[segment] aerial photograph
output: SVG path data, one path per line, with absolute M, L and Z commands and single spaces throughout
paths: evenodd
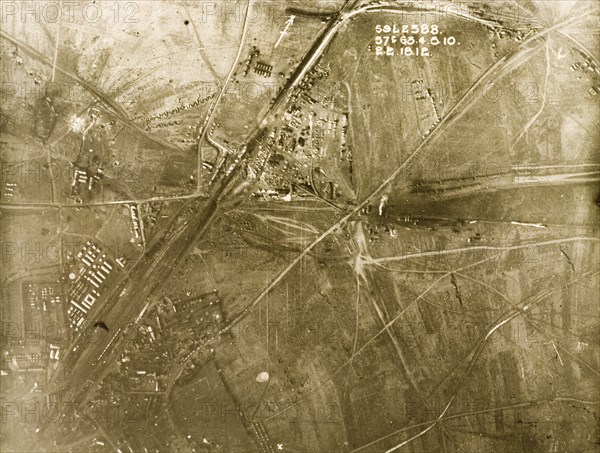
M 600 0 L 0 0 L 0 453 L 600 453 Z

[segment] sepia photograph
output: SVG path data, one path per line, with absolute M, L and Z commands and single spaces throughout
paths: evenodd
M 0 0 L 0 453 L 600 453 L 600 0 Z

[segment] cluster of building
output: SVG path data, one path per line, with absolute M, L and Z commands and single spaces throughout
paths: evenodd
M 270 77 L 272 73 L 273 67 L 273 66 L 263 62 L 257 61 L 254 68 L 254 72 L 264 77 Z
M 245 62 L 246 64 L 243 75 L 244 77 L 248 75 L 248 73 L 250 70 L 254 61 L 259 55 L 260 53 L 257 47 L 253 46 L 252 46 L 250 54 L 248 58 Z
M 2 356 L 2 374 L 7 375 L 11 373 L 38 373 L 43 374 L 48 361 L 48 351 L 50 360 L 58 360 L 61 345 L 68 340 L 67 332 L 63 331 L 63 310 L 60 284 L 56 282 L 22 282 L 22 322 L 11 323 L 5 320 L 2 331 L 2 342 L 5 347 Z
M 590 73 L 600 74 L 600 68 L 595 64 L 593 60 L 580 50 L 578 49 L 574 49 L 579 55 L 583 60 L 574 62 L 571 66 L 571 71 L 580 71 L 586 73 Z M 592 97 L 598 96 L 600 93 L 600 85 L 596 84 L 591 86 L 588 90 L 588 94 Z
M 579 68 L 584 71 L 597 73 L 595 74 L 600 74 L 600 69 L 591 58 L 578 48 L 573 49 L 579 54 L 583 61 L 581 63 L 577 63 L 578 67 Z
M 224 318 L 222 313 L 220 299 L 218 293 L 214 291 L 198 296 L 182 300 L 177 298 L 170 302 L 168 314 L 164 319 L 165 329 L 169 329 L 170 334 L 175 342 L 173 350 L 176 361 L 181 362 L 189 359 L 204 345 L 218 334 L 223 325 Z
M 24 321 L 25 325 L 24 330 L 28 330 L 38 336 L 41 344 L 51 342 L 58 342 L 66 340 L 66 333 L 61 330 L 63 315 L 62 297 L 60 285 L 56 282 L 48 282 L 40 283 L 32 282 L 23 284 L 23 301 L 26 302 L 24 309 Z
M 260 175 L 259 195 L 284 199 L 290 195 L 289 187 L 304 187 L 309 190 L 316 183 L 333 199 L 337 196 L 338 190 L 331 190 L 340 184 L 328 175 L 336 173 L 328 170 L 329 165 L 338 165 L 340 160 L 351 166 L 352 157 L 346 142 L 346 136 L 348 125 L 348 114 L 331 109 L 331 102 L 323 98 L 315 99 L 309 91 L 315 87 L 317 80 L 324 79 L 329 75 L 329 71 L 317 65 L 305 78 L 291 95 L 289 106 L 276 125 L 271 130 L 257 157 L 258 162 L 262 161 L 261 155 L 270 156 Z M 312 171 L 319 167 L 319 181 L 314 181 Z
M 5 186 L 3 194 L 4 197 L 7 197 L 12 198 L 14 195 L 14 191 L 17 187 L 17 184 L 15 183 L 6 183 Z
M 79 193 L 82 187 L 90 191 L 93 189 L 95 183 L 100 182 L 104 174 L 102 169 L 100 166 L 94 173 L 85 168 L 79 166 L 75 166 L 73 177 L 71 184 L 72 188 L 72 192 L 75 194 Z
M 398 228 L 392 224 L 388 224 L 386 223 L 382 224 L 374 223 L 372 224 L 367 222 L 365 227 L 366 233 L 369 243 L 375 243 L 380 239 L 382 231 L 387 236 L 392 238 L 396 238 L 398 234 Z M 412 219 L 406 217 L 402 220 L 406 223 L 413 223 Z
M 42 354 L 38 352 L 19 352 L 5 351 L 2 358 L 2 367 L 4 371 L 4 375 L 8 374 L 8 370 L 15 372 L 38 372 L 43 371 L 45 364 Z M 27 351 L 26 346 L 21 346 L 22 350 Z
M 57 361 L 59 360 L 60 348 L 59 346 L 52 344 L 50 344 L 50 348 L 49 357 L 51 360 L 55 360 Z
M 327 78 L 330 74 L 329 70 L 319 65 L 315 65 L 302 80 L 290 97 L 291 102 L 293 103 L 297 102 L 301 97 L 310 104 L 311 104 L 317 101 L 313 99 L 307 94 L 315 87 L 315 85 L 319 80 Z
M 136 242 L 139 246 L 144 242 L 145 238 L 144 237 L 143 224 L 139 212 L 138 206 L 134 204 L 128 206 L 130 211 L 130 215 L 132 222 L 132 227 L 131 232 L 133 236 L 132 238 L 132 242 Z
M 141 212 L 139 213 L 140 217 L 140 223 L 141 231 L 145 241 L 145 234 L 148 229 L 152 229 L 156 223 L 159 217 L 164 218 L 169 216 L 166 214 L 161 214 L 162 203 L 155 203 L 151 202 L 149 203 L 145 203 L 140 206 Z
M 217 334 L 223 320 L 217 293 L 212 292 L 197 296 L 188 291 L 183 299 L 178 296 L 165 297 L 158 305 L 149 309 L 136 327 L 137 331 L 133 340 L 119 358 L 119 369 L 122 376 L 127 379 L 127 385 L 131 390 L 149 392 L 164 392 L 166 376 L 170 370 L 166 363 L 180 362 L 205 341 Z
M 410 86 L 411 94 L 415 101 L 415 107 L 418 113 L 417 117 L 421 123 L 420 128 L 425 131 L 423 138 L 428 135 L 441 120 L 434 93 L 432 89 L 427 87 L 423 79 L 412 80 Z
M 218 93 L 215 91 L 203 97 L 199 97 L 195 100 L 193 102 L 184 104 L 170 110 L 164 111 L 163 112 L 146 117 L 142 115 L 135 117 L 134 120 L 143 119 L 146 124 L 145 130 L 150 130 L 151 126 L 149 123 L 151 120 L 158 119 L 167 118 L 186 110 L 188 110 L 204 104 L 209 101 L 213 99 Z
M 44 303 L 44 312 L 46 309 L 45 301 L 55 304 L 60 303 L 61 299 L 60 295 L 56 293 L 57 290 L 56 285 L 45 285 L 40 288 L 42 302 Z
M 159 348 L 150 348 L 142 346 L 136 341 L 136 350 L 129 350 L 120 357 L 119 364 L 120 372 L 127 377 L 129 388 L 134 391 L 157 392 L 164 390 L 164 378 L 169 370 L 165 365 L 169 358 L 167 351 Z
M 259 50 L 256 46 L 252 46 L 248 58 L 244 61 L 245 65 L 243 75 L 245 77 L 247 76 L 251 69 L 253 69 L 253 72 L 264 77 L 270 77 L 273 70 L 273 66 L 263 61 L 259 61 L 258 58 L 260 54 Z
M 163 334 L 163 328 L 164 324 L 161 320 L 160 315 L 161 310 L 152 307 L 146 314 L 147 304 L 136 321 L 136 335 L 128 348 L 124 350 L 119 359 L 119 369 L 122 376 L 127 379 L 127 387 L 135 391 L 152 392 L 159 392 L 164 390 L 164 379 L 169 370 L 164 364 L 170 361 L 169 349 L 165 343 L 166 338 Z
M 69 297 L 69 306 L 67 310 L 67 314 L 71 325 L 77 331 L 85 321 L 87 313 L 91 310 L 95 302 L 100 298 L 102 289 L 106 286 L 106 280 L 113 269 L 113 265 L 105 253 L 95 244 L 90 241 L 88 241 L 83 248 L 76 256 L 76 264 L 78 269 L 69 274 L 70 285 L 68 299 Z
M 310 182 L 308 163 L 300 163 L 293 160 L 284 158 L 276 164 L 273 158 L 260 175 L 260 184 L 261 188 L 268 189 L 271 197 L 280 198 L 289 193 L 291 188 L 294 184 L 298 185 L 303 184 L 308 185 Z M 281 154 L 276 155 L 281 156 Z
M 57 316 L 61 311 L 60 304 L 62 300 L 58 284 L 54 283 L 36 283 L 32 282 L 23 284 L 23 298 L 24 308 L 23 312 L 25 325 L 33 326 L 37 323 L 41 323 L 47 321 L 58 321 Z

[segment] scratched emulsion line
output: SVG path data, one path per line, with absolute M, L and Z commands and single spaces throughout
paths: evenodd
M 54 82 L 55 78 L 56 66 L 58 54 L 60 34 L 61 30 L 62 14 L 62 0 L 60 0 L 58 8 L 59 14 L 57 25 L 57 32 L 55 42 L 54 56 L 53 60 L 52 71 L 51 82 Z

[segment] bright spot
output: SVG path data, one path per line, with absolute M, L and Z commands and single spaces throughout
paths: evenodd
M 379 206 L 379 214 L 381 217 L 383 210 L 384 206 L 388 199 L 388 195 L 383 195 L 385 196 L 382 196 Z
M 85 119 L 74 115 L 70 117 L 69 123 L 69 127 L 71 131 L 78 133 L 82 133 L 85 129 Z
M 268 381 L 270 377 L 268 372 L 264 371 L 260 373 L 259 373 L 257 377 L 256 376 L 256 381 L 260 383 L 263 383 Z

